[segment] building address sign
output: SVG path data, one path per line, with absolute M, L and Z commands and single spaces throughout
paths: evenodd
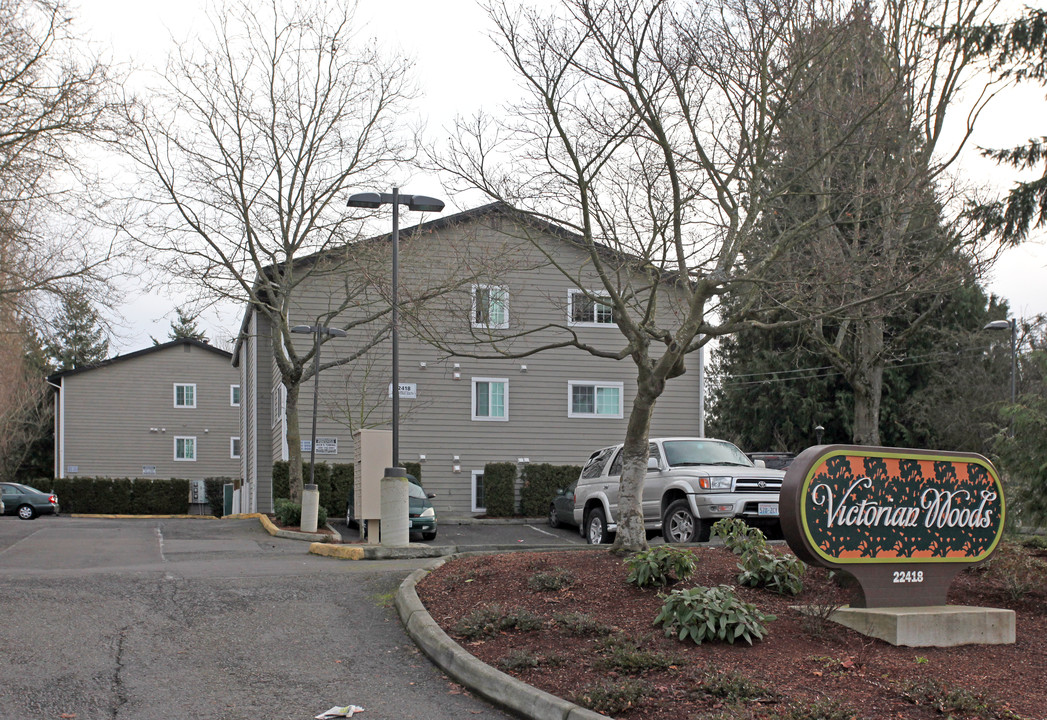
M 793 551 L 804 561 L 844 571 L 858 578 L 863 594 L 857 605 L 868 607 L 944 605 L 949 582 L 964 567 L 987 560 L 1002 536 L 1005 513 L 1002 485 L 990 461 L 975 454 L 857 446 L 819 446 L 803 451 L 789 467 L 780 496 L 783 531 Z

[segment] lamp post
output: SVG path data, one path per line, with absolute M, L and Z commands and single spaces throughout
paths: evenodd
M 346 331 L 319 325 L 298 325 L 291 328 L 291 332 L 298 334 L 313 334 L 315 338 L 314 345 L 314 392 L 310 452 L 310 484 L 315 484 L 315 449 L 318 407 L 318 392 L 319 384 L 321 335 L 326 335 L 334 337 L 347 337 Z
M 824 427 L 819 424 L 814 428 L 816 435 L 816 445 L 822 445 L 822 439 L 824 431 Z
M 444 202 L 438 199 L 421 195 L 400 194 L 399 188 L 394 187 L 391 193 L 359 193 L 349 196 L 347 207 L 375 209 L 387 204 L 392 204 L 392 288 L 391 311 L 392 355 L 392 466 L 399 467 L 399 360 L 398 327 L 399 322 L 398 291 L 399 259 L 398 254 L 399 232 L 399 205 L 406 205 L 408 210 L 422 212 L 441 212 L 444 208 Z
M 1016 403 L 1016 361 L 1017 339 L 1017 327 L 1015 317 L 1008 320 L 999 320 L 990 322 L 983 327 L 983 330 L 1010 330 L 1011 375 L 1010 376 L 1010 402 L 1013 407 Z M 1010 434 L 1012 438 L 1014 434 L 1013 416 L 1010 425 Z

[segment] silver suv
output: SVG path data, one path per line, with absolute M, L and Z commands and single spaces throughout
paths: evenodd
M 648 531 L 661 530 L 667 543 L 702 542 L 708 541 L 712 524 L 721 518 L 739 517 L 754 525 L 768 526 L 775 537 L 780 531 L 778 509 L 779 493 L 785 472 L 755 464 L 733 444 L 720 440 L 701 438 L 667 438 L 651 440 L 647 474 L 642 491 L 642 505 L 645 527 Z M 592 452 L 582 470 L 575 494 L 574 517 L 582 535 L 591 544 L 609 543 L 617 528 L 619 484 L 622 470 L 622 444 Z

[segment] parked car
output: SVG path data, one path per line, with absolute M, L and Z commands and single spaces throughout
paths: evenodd
M 762 462 L 766 468 L 786 470 L 795 458 L 795 454 L 787 452 L 751 452 L 746 454 L 756 465 L 760 465 L 758 461 Z
M 549 525 L 554 528 L 558 528 L 566 525 L 576 525 L 574 518 L 574 514 L 575 494 L 578 481 L 576 480 L 566 488 L 559 489 L 556 496 L 550 504 L 548 519 Z
M 58 496 L 52 492 L 46 493 L 20 483 L 4 482 L 0 484 L 0 495 L 3 499 L 0 512 L 4 514 L 17 514 L 21 519 L 30 520 L 42 514 L 59 514 Z
M 778 500 L 784 472 L 757 466 L 737 447 L 726 441 L 703 438 L 667 438 L 651 440 L 647 475 L 643 485 L 641 502 L 645 525 L 648 531 L 660 529 L 667 543 L 708 542 L 712 524 L 721 518 L 738 517 L 754 525 L 768 527 L 771 535 L 778 536 L 780 530 Z M 573 518 L 590 545 L 610 542 L 617 528 L 619 485 L 622 468 L 622 444 L 594 451 L 584 466 L 576 489 Z
M 430 501 L 436 494 L 424 492 L 419 480 L 415 476 L 408 474 L 408 489 L 410 532 L 420 533 L 423 540 L 429 541 L 435 539 L 437 532 L 437 520 L 435 509 Z M 346 522 L 348 526 L 356 526 L 354 492 L 350 490 L 348 500 Z M 366 525 L 361 530 L 362 535 L 366 534 Z

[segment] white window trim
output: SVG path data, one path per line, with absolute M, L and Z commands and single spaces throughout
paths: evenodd
M 483 470 L 471 470 L 471 504 L 472 512 L 486 512 L 486 507 L 481 507 L 477 505 L 477 477 L 483 476 L 484 472 Z
M 197 440 L 196 436 L 176 436 L 173 438 L 174 442 L 174 447 L 173 458 L 175 462 L 195 462 L 197 458 Z M 190 458 L 182 458 L 178 457 L 178 440 L 192 440 L 193 450 L 193 456 Z
M 242 395 L 240 401 L 236 401 L 236 394 L 239 390 L 241 386 L 238 384 L 230 384 L 230 407 L 240 407 L 242 399 Z
M 610 296 L 606 291 L 591 291 L 587 292 L 577 288 L 573 288 L 568 291 L 567 314 L 567 322 L 569 327 L 611 328 L 616 327 L 616 322 L 611 322 L 579 321 L 574 321 L 573 307 L 575 298 L 579 296 L 584 298 L 593 297 L 597 298 Z M 614 312 L 612 308 L 612 318 Z
M 173 407 L 179 409 L 195 409 L 197 406 L 197 385 L 194 383 L 173 383 Z M 186 404 L 178 405 L 178 387 L 188 387 L 192 388 L 193 402 L 191 405 Z
M 231 436 L 230 439 L 230 459 L 240 459 L 242 454 L 242 446 L 239 453 L 235 452 L 237 444 L 238 445 L 241 438 L 238 436 Z
M 473 421 L 490 422 L 505 422 L 509 420 L 509 382 L 508 378 L 473 377 L 471 381 L 472 392 L 471 395 L 471 415 Z M 476 411 L 477 387 L 477 382 L 498 383 L 504 383 L 504 416 L 477 416 Z
M 509 293 L 507 287 L 490 284 L 473 284 L 471 290 L 471 310 L 470 319 L 472 327 L 490 329 L 507 329 L 509 326 Z M 504 295 L 504 308 L 505 320 L 501 323 L 496 324 L 492 323 L 476 322 L 477 310 L 477 291 L 481 289 L 494 290 L 500 290 Z
M 597 419 L 623 419 L 624 394 L 624 385 L 622 382 L 594 381 L 579 381 L 568 381 L 567 402 L 568 418 L 574 418 Z M 573 390 L 575 386 L 583 386 L 596 388 L 614 388 L 619 390 L 618 396 L 619 400 L 618 406 L 618 410 L 616 414 L 580 413 L 573 411 Z

